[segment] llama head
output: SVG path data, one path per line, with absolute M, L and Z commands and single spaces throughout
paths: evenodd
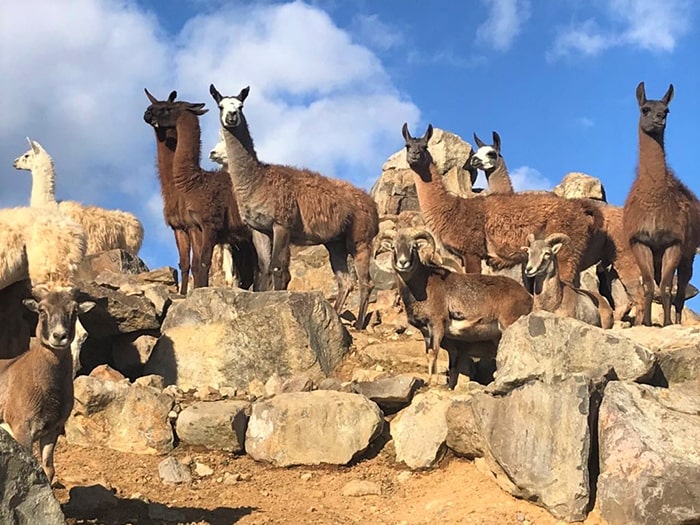
M 402 134 L 405 140 L 406 154 L 406 159 L 409 166 L 414 169 L 419 168 L 424 168 L 428 166 L 432 163 L 432 157 L 428 149 L 428 145 L 433 133 L 433 126 L 429 124 L 423 137 L 417 138 L 412 137 L 408 129 L 407 123 L 403 123 Z
M 174 101 L 177 95 L 177 91 L 172 91 L 167 101 L 160 101 L 156 99 L 145 89 L 146 94 L 151 103 L 144 112 L 144 121 L 151 125 L 157 130 L 165 130 L 175 128 L 179 117 L 184 111 L 188 111 L 198 116 L 205 114 L 208 110 L 204 108 L 205 103 L 192 103 L 184 101 Z
M 91 301 L 76 302 L 77 290 L 73 288 L 62 288 L 52 289 L 42 286 L 37 286 L 32 290 L 33 298 L 24 299 L 23 304 L 30 310 L 38 314 L 37 336 L 43 346 L 55 350 L 63 350 L 68 349 L 75 336 L 76 323 L 78 314 L 87 312 L 94 307 L 95 303 Z
M 644 82 L 640 82 L 637 87 L 636 92 L 636 96 L 640 110 L 640 117 L 639 126 L 647 134 L 656 138 L 662 138 L 665 130 L 667 114 L 669 113 L 668 106 L 674 94 L 674 89 L 672 84 L 670 84 L 668 90 L 660 100 L 647 100 L 645 92 Z
M 215 146 L 210 150 L 209 156 L 210 160 L 222 166 L 222 167 L 226 167 L 228 161 L 227 157 L 226 146 L 222 131 L 220 128 L 219 133 L 219 140 Z
M 486 145 L 474 132 L 474 139 L 478 149 L 470 157 L 470 163 L 472 167 L 486 171 L 490 171 L 496 168 L 500 159 L 502 159 L 500 152 L 501 144 L 500 137 L 496 131 L 492 132 L 493 140 L 493 145 Z
M 39 166 L 39 163 L 48 161 L 51 162 L 51 158 L 39 143 L 27 137 L 30 147 L 24 154 L 14 160 L 13 165 L 16 169 L 23 170 L 28 170 L 30 171 Z
M 243 114 L 243 104 L 249 93 L 250 87 L 248 86 L 244 88 L 235 96 L 224 96 L 215 88 L 214 84 L 210 84 L 210 93 L 220 109 L 220 119 L 222 127 L 226 129 L 232 129 L 242 125 L 245 121 Z
M 543 239 L 535 236 L 532 232 L 527 238 L 528 245 L 522 248 L 528 253 L 528 258 L 525 269 L 525 274 L 529 277 L 533 277 L 544 274 L 550 274 L 554 268 L 556 261 L 556 255 L 565 243 L 569 243 L 570 239 L 566 234 L 560 233 L 555 233 L 550 235 Z

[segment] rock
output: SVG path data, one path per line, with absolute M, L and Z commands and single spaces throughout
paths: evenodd
M 312 390 L 314 386 L 313 380 L 305 374 L 297 374 L 283 381 L 280 393 L 307 392 Z
M 340 363 L 348 350 L 350 338 L 334 310 L 317 292 L 299 293 L 285 291 L 257 293 L 228 289 L 200 288 L 194 290 L 186 299 L 170 308 L 162 327 L 162 334 L 143 373 L 155 373 L 164 377 L 168 385 L 173 383 L 186 390 L 207 385 L 217 387 L 226 386 L 245 391 L 253 380 L 264 382 L 275 372 L 282 376 L 304 373 L 316 381 L 323 379 Z
M 211 476 L 214 472 L 212 468 L 207 465 L 200 463 L 196 463 L 195 468 L 195 472 L 198 476 L 203 477 Z
M 342 496 L 355 497 L 360 497 L 370 495 L 382 495 L 381 486 L 374 482 L 366 480 L 352 480 L 343 486 L 342 491 Z
M 100 365 L 95 368 L 91 371 L 89 375 L 94 378 L 98 379 L 102 381 L 108 381 L 117 382 L 127 379 L 120 372 L 116 370 L 105 364 L 106 365 Z
M 84 518 L 89 518 L 100 517 L 109 509 L 117 506 L 118 500 L 113 491 L 98 484 L 86 486 L 78 486 L 72 487 L 69 491 L 69 500 L 68 505 L 71 509 L 73 514 L 77 514 Z
M 137 274 L 149 271 L 145 264 L 139 257 L 120 249 L 115 249 L 87 256 L 84 258 L 78 271 L 78 279 L 85 281 L 94 281 L 97 276 L 104 272 L 111 272 L 117 274 Z
M 129 386 L 128 382 L 116 383 L 80 375 L 74 382 L 76 402 L 72 413 L 65 425 L 66 439 L 71 443 L 89 447 L 99 446 L 130 453 L 163 454 L 172 450 L 174 438 L 168 415 L 173 406 L 173 399 L 157 389 L 136 384 Z
M 424 393 L 417 394 L 410 405 L 404 409 L 391 421 L 390 430 L 396 452 L 396 459 L 404 463 L 411 469 L 424 469 L 434 467 L 444 455 L 445 449 L 445 441 L 447 433 L 446 412 L 451 403 L 451 393 L 437 390 L 430 390 Z
M 503 488 L 516 496 L 536 503 L 546 508 L 556 517 L 570 521 L 582 521 L 587 514 L 590 499 L 589 458 L 591 447 L 589 423 L 592 389 L 591 380 L 582 374 L 575 374 L 565 379 L 553 379 L 547 383 L 540 381 L 530 382 L 502 397 L 495 397 L 487 393 L 475 393 L 473 400 L 474 415 L 486 445 L 485 456 L 497 482 L 508 480 Z
M 245 436 L 248 420 L 248 414 L 251 404 L 245 401 L 227 400 L 209 402 L 198 402 L 191 405 L 182 410 L 177 419 L 176 430 L 178 436 L 183 443 L 191 445 L 199 445 L 210 449 L 221 450 L 236 453 L 244 453 Z
M 110 271 L 103 272 L 95 276 L 94 282 L 99 285 L 107 286 L 114 289 L 119 289 L 123 287 L 145 287 L 153 285 L 158 285 L 164 287 L 173 293 L 177 293 L 177 286 L 178 282 L 177 275 L 177 270 L 171 267 L 162 267 L 151 271 L 136 273 L 125 273 Z
M 606 201 L 605 191 L 600 179 L 580 172 L 571 172 L 566 174 L 561 183 L 553 188 L 553 193 L 564 198 L 587 198 Z
M 395 215 L 407 210 L 418 211 L 419 207 L 415 186 L 413 171 L 409 167 L 405 158 L 405 150 L 401 149 L 389 157 L 382 167 L 382 173 L 370 192 L 377 204 L 379 216 Z M 429 143 L 430 151 L 439 172 L 442 176 L 448 191 L 462 196 L 466 196 L 471 193 L 471 181 L 468 173 L 461 168 L 469 156 L 472 149 L 470 145 L 455 134 L 434 127 L 433 135 Z
M 322 293 L 326 297 L 337 294 L 337 285 L 330 265 L 328 252 L 323 245 L 298 247 L 292 246 L 291 258 L 289 271 L 291 279 L 288 285 L 288 291 L 302 292 L 317 291 Z
M 487 445 L 474 413 L 474 406 L 473 395 L 465 395 L 453 398 L 447 409 L 445 416 L 447 428 L 447 434 L 445 440 L 447 447 L 453 451 L 456 455 L 472 459 L 484 456 Z
M 178 484 L 181 483 L 190 483 L 192 479 L 189 469 L 182 464 L 174 457 L 169 457 L 160 462 L 158 469 L 161 480 L 166 483 Z
M 134 379 L 134 385 L 149 387 L 162 391 L 164 388 L 164 379 L 160 376 L 151 374 L 151 375 L 144 376 Z
M 331 391 L 313 391 L 278 395 L 272 399 L 254 402 L 246 434 L 246 452 L 256 460 L 270 462 L 277 466 L 331 464 L 344 465 L 361 454 L 381 432 L 383 425 L 382 413 L 377 405 L 363 396 Z
M 265 394 L 268 396 L 272 396 L 280 394 L 282 391 L 282 387 L 284 380 L 277 373 L 273 373 L 265 384 Z
M 600 471 L 597 500 L 602 517 L 612 525 L 650 525 L 654 524 L 677 525 L 700 523 L 700 399 L 700 395 L 690 398 L 684 395 L 678 396 L 674 388 L 666 389 L 623 382 L 611 382 L 606 388 L 600 409 L 599 426 Z
M 44 472 L 32 454 L 21 446 L 2 429 L 0 429 L 0 523 L 16 525 L 64 525 L 66 521 L 59 504 L 55 498 Z
M 134 333 L 121 335 L 110 338 L 111 346 L 111 362 L 116 369 L 132 380 L 142 375 L 144 366 L 148 360 L 158 340 L 158 332 L 148 333 Z
M 570 318 L 561 318 L 547 312 L 536 312 L 520 318 L 505 330 L 499 344 L 497 356 L 497 369 L 494 382 L 486 388 L 495 393 L 505 393 L 528 382 L 540 379 L 547 380 L 557 377 L 566 377 L 581 372 L 598 384 L 607 377 L 614 377 L 624 380 L 644 381 L 651 378 L 656 362 L 653 353 L 620 333 L 601 329 Z
M 407 375 L 377 379 L 373 381 L 366 381 L 358 382 L 355 386 L 355 390 L 366 397 L 377 403 L 384 413 L 393 413 L 410 404 L 416 390 L 424 384 L 422 379 Z

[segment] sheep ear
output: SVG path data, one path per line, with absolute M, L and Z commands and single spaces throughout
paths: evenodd
M 499 134 L 495 131 L 492 132 L 493 142 L 493 146 L 496 151 L 500 154 L 501 148 L 501 140 Z
M 432 138 L 433 132 L 433 128 L 432 124 L 428 124 L 428 126 L 424 135 L 423 139 L 427 142 Z
M 527 237 L 527 242 L 530 247 L 534 242 L 535 240 L 535 236 L 533 233 L 529 233 Z
M 147 88 L 144 88 L 145 93 L 150 102 L 154 104 L 158 102 L 158 100 L 149 92 Z
M 409 142 L 412 138 L 408 129 L 408 127 L 407 123 L 404 123 L 402 127 L 402 135 L 406 142 Z
M 486 144 L 479 138 L 475 132 L 473 134 L 474 140 L 478 148 L 480 148 L 486 146 Z
M 86 313 L 93 309 L 96 305 L 96 303 L 92 301 L 82 301 L 78 306 L 79 312 L 82 313 Z
M 27 298 L 22 301 L 24 306 L 28 308 L 31 312 L 39 313 L 39 304 L 35 299 L 31 298 Z
M 636 89 L 636 96 L 639 106 L 642 106 L 646 101 L 645 88 L 644 83 L 643 81 L 638 84 L 638 85 Z
M 531 250 L 529 246 L 521 246 L 521 250 L 525 252 L 529 255 Z
M 211 84 L 210 85 L 210 93 L 217 104 L 220 102 L 223 97 L 215 87 L 213 83 Z
M 247 86 L 241 90 L 239 94 L 236 98 L 238 98 L 241 102 L 245 101 L 248 95 L 250 90 L 250 86 Z
M 562 248 L 563 244 L 562 242 L 556 242 L 552 244 L 551 249 L 553 254 L 557 254 L 561 248 Z
M 669 87 L 667 91 L 664 95 L 661 100 L 665 105 L 668 105 L 672 99 L 673 98 L 674 90 L 673 84 L 669 84 Z

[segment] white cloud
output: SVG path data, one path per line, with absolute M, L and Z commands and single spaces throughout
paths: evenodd
M 559 31 L 552 47 L 547 54 L 549 61 L 570 55 L 594 56 L 612 47 L 629 46 L 659 52 L 672 52 L 678 40 L 688 33 L 695 6 L 691 0 L 666 0 L 662 2 L 655 0 L 607 0 L 600 15 L 599 20 L 589 19 L 581 23 L 575 23 Z
M 582 127 L 587 128 L 591 128 L 595 126 L 595 121 L 589 117 L 583 116 L 578 119 L 578 122 Z
M 499 51 L 504 51 L 508 50 L 530 16 L 530 0 L 482 0 L 489 8 L 488 18 L 477 29 L 477 41 L 494 48 Z
M 237 93 L 244 85 L 252 85 L 245 111 L 262 160 L 305 166 L 360 183 L 378 177 L 380 166 L 399 141 L 401 122 L 417 123 L 420 113 L 414 104 L 402 99 L 378 58 L 368 48 L 353 42 L 323 11 L 300 2 L 277 5 L 213 5 L 206 13 L 188 21 L 180 35 L 165 35 L 156 18 L 130 2 L 118 0 L 78 0 L 52 3 L 41 0 L 6 0 L 0 3 L 0 95 L 3 101 L 3 117 L 0 121 L 0 206 L 26 205 L 29 198 L 29 178 L 10 167 L 13 159 L 26 150 L 26 134 L 39 141 L 53 157 L 57 171 L 57 197 L 134 211 L 144 223 L 146 236 L 143 252 L 149 264 L 177 264 L 172 234 L 163 222 L 152 129 L 141 120 L 148 102 L 142 90 L 145 86 L 160 99 L 176 88 L 180 99 L 206 102 L 211 112 L 202 118 L 203 165 L 212 166 L 205 158 L 218 137 L 218 118 L 207 87 L 213 80 L 223 94 Z M 16 23 L 31 17 L 31 25 Z
M 359 40 L 371 46 L 379 51 L 386 51 L 395 48 L 403 43 L 403 35 L 380 20 L 379 15 L 358 15 L 353 18 L 351 28 L 354 34 L 356 34 Z
M 513 170 L 509 170 L 509 174 L 515 191 L 534 190 L 550 190 L 554 185 L 554 183 L 540 173 L 537 169 L 527 166 L 522 166 Z

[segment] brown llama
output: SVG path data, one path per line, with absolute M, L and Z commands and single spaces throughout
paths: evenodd
M 305 245 L 323 244 L 329 252 L 330 262 L 338 283 L 338 292 L 335 303 L 335 311 L 340 313 L 352 288 L 352 282 L 347 261 L 348 254 L 352 256 L 359 283 L 360 303 L 355 325 L 358 330 L 364 327 L 370 292 L 373 286 L 369 271 L 373 240 L 378 232 L 378 214 L 375 202 L 366 192 L 344 181 L 328 178 L 309 170 L 262 162 L 258 159 L 243 111 L 243 103 L 249 92 L 248 86 L 236 96 L 222 96 L 212 84 L 209 89 L 220 110 L 220 118 L 226 145 L 229 171 L 237 197 L 242 204 L 242 215 L 245 222 L 252 228 L 263 234 L 272 245 L 271 251 L 261 243 L 256 243 L 259 258 L 269 257 L 264 264 L 267 282 L 275 289 L 286 289 L 288 271 L 290 243 Z
M 428 226 L 449 250 L 462 258 L 464 269 L 469 273 L 480 273 L 482 258 L 495 269 L 510 267 L 527 262 L 527 255 L 522 249 L 529 233 L 534 232 L 544 235 L 560 232 L 566 233 L 572 241 L 560 251 L 560 273 L 562 280 L 576 283 L 582 260 L 592 236 L 601 225 L 602 219 L 597 209 L 583 201 L 568 200 L 546 193 L 518 194 L 493 194 L 477 198 L 462 198 L 448 193 L 436 168 L 428 148 L 433 129 L 431 124 L 422 138 L 412 138 L 405 123 L 402 130 L 406 144 L 408 164 L 413 171 L 420 208 Z
M 157 130 L 162 130 L 175 140 L 175 149 L 172 159 L 172 176 L 170 189 L 181 197 L 181 216 L 187 228 L 192 252 L 192 274 L 195 288 L 207 286 L 214 244 L 227 243 L 233 246 L 241 288 L 249 288 L 253 283 L 257 265 L 250 230 L 242 221 L 228 173 L 224 170 L 207 171 L 200 168 L 201 146 L 201 132 L 198 117 L 206 112 L 203 103 L 196 104 L 187 102 L 170 100 L 168 104 L 151 105 L 143 118 Z M 188 277 L 183 274 L 183 281 Z
M 646 100 L 644 82 L 640 82 L 636 90 L 636 96 L 640 111 L 638 130 L 639 142 L 639 161 L 636 176 L 625 203 L 623 221 L 625 235 L 641 272 L 643 284 L 638 302 L 640 309 L 635 318 L 636 324 L 651 325 L 651 306 L 655 283 L 659 286 L 664 315 L 663 326 L 671 324 L 671 292 L 674 275 L 677 271 L 677 289 L 673 303 L 675 307 L 675 322 L 680 324 L 687 285 L 692 275 L 692 266 L 697 247 L 700 242 L 700 203 L 697 198 L 672 172 L 667 165 L 664 146 L 664 136 L 669 105 L 674 92 L 672 83 L 661 100 Z

